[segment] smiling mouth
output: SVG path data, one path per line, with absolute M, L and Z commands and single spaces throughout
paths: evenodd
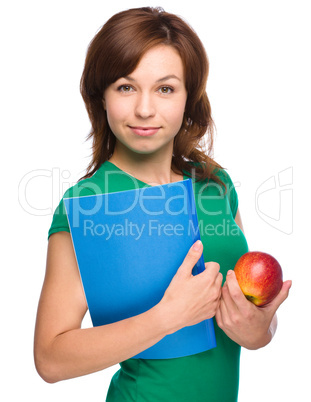
M 129 126 L 132 131 L 137 135 L 142 136 L 151 136 L 155 134 L 159 131 L 160 127 L 144 127 L 136 126 L 138 127 Z

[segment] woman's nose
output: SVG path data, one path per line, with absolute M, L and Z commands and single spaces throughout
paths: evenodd
M 135 112 L 136 116 L 146 119 L 155 115 L 155 107 L 154 103 L 152 99 L 152 95 L 151 95 L 147 93 L 141 93 L 137 98 L 137 100 L 135 108 Z

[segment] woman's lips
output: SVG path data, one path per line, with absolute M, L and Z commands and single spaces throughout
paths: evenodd
M 161 127 L 134 127 L 130 126 L 131 130 L 136 134 L 140 136 L 151 136 L 157 133 L 160 128 Z

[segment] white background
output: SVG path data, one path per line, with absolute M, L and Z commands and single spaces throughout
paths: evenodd
M 103 401 L 112 375 L 118 366 L 99 373 L 51 385 L 45 383 L 36 373 L 33 361 L 33 335 L 37 305 L 44 276 L 47 236 L 53 211 L 66 188 L 74 183 L 83 175 L 91 154 L 90 143 L 84 141 L 91 127 L 78 88 L 88 43 L 108 18 L 122 9 L 149 5 L 162 7 L 185 18 L 197 32 L 205 45 L 210 61 L 210 75 L 207 88 L 217 129 L 215 159 L 227 169 L 237 187 L 243 221 L 250 249 L 265 251 L 274 255 L 282 265 L 285 279 L 293 279 L 293 284 L 289 299 L 278 309 L 279 327 L 273 342 L 263 349 L 256 351 L 242 350 L 241 367 L 240 402 L 311 400 L 307 376 L 310 357 L 309 329 L 310 271 L 310 189 L 308 173 L 310 124 L 310 7 L 307 1 L 196 1 L 186 2 L 165 0 L 161 2 L 137 1 L 13 1 L 2 7 L 0 20 L 1 56 L 1 170 L 2 176 L 1 215 L 1 302 L 2 308 L 0 353 L 2 366 L 0 397 L 3 401 L 31 400 L 36 401 Z M 84 325 L 90 325 L 87 318 Z

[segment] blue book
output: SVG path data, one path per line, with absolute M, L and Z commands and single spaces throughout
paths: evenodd
M 178 182 L 118 192 L 64 199 L 65 206 L 77 261 L 93 326 L 99 326 L 119 321 L 145 312 L 160 302 L 166 290 L 193 243 L 200 238 L 199 228 L 191 178 Z M 185 327 L 172 334 L 166 336 L 159 342 L 132 358 L 157 359 L 175 358 L 199 353 L 215 347 L 216 343 L 212 318 L 192 326 Z M 193 269 L 193 275 L 199 274 L 205 269 L 203 255 Z

